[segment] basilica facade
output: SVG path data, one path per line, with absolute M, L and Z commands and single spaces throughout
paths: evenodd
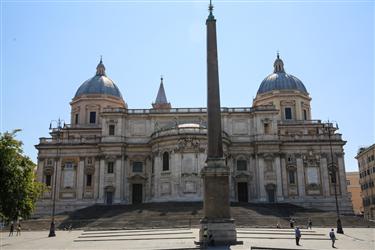
M 37 147 L 38 152 L 37 175 L 38 181 L 45 183 L 47 187 L 38 203 L 37 213 L 50 212 L 54 194 L 57 212 L 74 210 L 95 204 L 128 204 L 176 201 L 202 201 L 203 197 L 201 170 L 205 164 L 207 145 L 207 108 L 175 108 L 167 101 L 162 77 L 155 102 L 147 109 L 129 109 L 118 87 L 106 74 L 104 63 L 100 60 L 96 70 L 96 74 L 81 85 L 70 103 L 71 109 L 71 117 L 70 124 L 58 124 L 55 128 L 51 127 L 51 138 L 41 138 Z M 341 212 L 352 213 L 352 207 L 347 193 L 343 146 L 346 142 L 333 124 L 312 119 L 309 93 L 300 79 L 285 72 L 283 62 L 278 55 L 273 65 L 273 72 L 262 81 L 251 107 L 221 108 L 222 118 L 222 133 L 225 162 L 230 169 L 230 199 L 235 202 L 270 203 L 280 203 L 284 202 L 335 211 L 335 184 Z

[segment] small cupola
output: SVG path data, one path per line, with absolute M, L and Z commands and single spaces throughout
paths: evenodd
M 100 61 L 96 68 L 96 76 L 106 76 L 105 71 L 105 67 L 102 61 L 102 57 L 101 56 Z
M 277 52 L 277 57 L 274 63 L 274 73 L 285 73 L 284 66 L 284 64 L 282 60 L 280 59 L 279 52 Z

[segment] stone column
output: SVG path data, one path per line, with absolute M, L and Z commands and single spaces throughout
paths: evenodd
M 78 164 L 77 175 L 77 200 L 82 200 L 83 194 L 83 190 L 84 172 L 84 159 L 86 158 L 80 157 L 80 160 Z
M 258 171 L 259 189 L 259 197 L 260 201 L 264 202 L 267 200 L 266 189 L 265 191 L 264 175 L 264 171 L 265 163 L 263 158 L 258 158 Z
M 150 198 L 150 181 L 147 181 L 142 185 L 144 185 L 143 192 L 143 202 L 147 202 Z M 145 175 L 149 177 L 149 180 L 151 179 L 151 161 L 149 157 L 147 157 L 144 162 L 145 162 L 145 167 L 144 165 L 145 171 Z
M 120 179 L 120 201 L 121 203 L 125 203 L 124 198 L 125 181 L 126 180 L 125 173 L 125 165 L 123 153 L 122 153 L 119 159 L 120 159 L 120 166 L 121 170 Z
M 55 166 L 54 173 L 56 172 L 57 176 L 56 177 L 56 183 L 54 183 L 55 181 L 55 177 L 53 176 L 54 179 L 53 180 L 54 185 L 56 185 L 56 201 L 59 200 L 60 196 L 59 194 L 60 192 L 61 183 L 62 169 L 61 162 L 61 158 L 55 158 L 55 164 L 58 164 Z
M 281 169 L 282 175 L 281 173 L 282 178 L 282 182 L 283 192 L 284 198 L 287 198 L 289 194 L 288 189 L 288 176 L 286 166 L 286 162 L 285 158 L 282 158 L 281 161 Z
M 94 167 L 95 167 L 93 179 L 94 181 L 94 198 L 96 201 L 98 200 L 100 196 L 99 195 L 99 185 L 100 179 L 99 181 L 100 167 L 100 160 L 97 158 L 96 157 Z
M 43 172 L 44 168 L 44 160 L 46 160 L 42 158 L 38 158 L 37 174 L 37 181 L 39 182 L 43 182 L 43 178 L 44 174 Z
M 121 190 L 121 161 L 120 157 L 117 157 L 116 161 L 115 159 L 115 190 L 114 199 L 114 203 L 120 203 L 121 201 L 121 194 L 120 196 Z
M 130 166 L 127 155 L 126 157 L 125 155 L 124 160 L 124 172 L 123 176 L 124 180 L 123 186 L 124 190 L 123 198 L 125 203 L 128 204 L 130 204 L 129 194 L 130 196 L 129 189 L 129 182 L 128 178 L 130 169 Z
M 328 168 L 327 163 L 327 159 L 326 157 L 322 157 L 320 161 L 320 167 L 322 178 L 321 177 L 322 182 L 323 194 L 324 197 L 329 197 L 330 195 L 329 181 Z
M 337 175 L 340 186 L 340 190 L 341 196 L 347 196 L 346 176 L 345 171 L 345 165 L 343 156 L 338 156 L 337 161 L 338 159 L 338 175 Z
M 98 199 L 99 203 L 104 203 L 104 181 L 105 165 L 105 161 L 104 159 L 100 159 L 99 176 L 99 191 L 99 195 Z
M 280 158 L 281 157 L 277 156 L 274 162 L 275 162 L 276 176 L 276 187 L 277 201 L 281 201 L 283 200 L 282 183 L 281 169 Z
M 253 179 L 254 185 L 254 195 L 253 199 L 259 200 L 260 199 L 260 195 L 259 178 L 259 159 L 257 155 L 255 153 L 254 158 L 254 175 Z
M 299 198 L 301 198 L 305 196 L 305 184 L 304 171 L 303 160 L 300 158 L 298 158 L 296 159 L 297 163 L 297 172 L 298 186 Z

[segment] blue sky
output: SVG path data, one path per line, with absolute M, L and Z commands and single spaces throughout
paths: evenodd
M 206 103 L 206 80 L 205 23 L 208 1 L 32 1 L 20 1 L 2 0 L 1 8 L 1 132 L 19 128 L 24 130 L 17 135 L 24 143 L 24 152 L 36 161 L 37 152 L 34 147 L 40 137 L 48 137 L 49 121 L 61 118 L 70 123 L 70 102 L 81 83 L 93 75 L 101 54 L 107 70 L 107 75 L 118 85 L 129 108 L 150 108 L 157 94 L 160 75 L 164 75 L 164 84 L 167 96 L 173 107 L 204 107 Z M 359 147 L 374 144 L 374 10 L 374 1 L 216 1 L 214 3 L 217 22 L 221 100 L 222 107 L 250 107 L 261 82 L 273 69 L 273 63 L 278 49 L 285 65 L 285 70 L 301 79 L 312 97 L 312 117 L 316 119 L 337 121 L 346 144 L 345 149 L 346 170 L 357 170 L 357 164 L 354 158 Z

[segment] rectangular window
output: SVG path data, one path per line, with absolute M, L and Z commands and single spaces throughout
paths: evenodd
M 155 158 L 152 158 L 152 175 L 154 173 L 155 163 Z
M 90 116 L 89 119 L 90 117 L 89 123 L 91 124 L 95 124 L 96 122 L 96 112 L 90 112 Z
M 237 160 L 237 170 L 240 171 L 246 171 L 247 169 L 247 161 L 245 160 Z
M 163 155 L 163 171 L 169 171 L 169 154 L 168 152 L 164 152 Z
M 336 183 L 336 176 L 334 174 L 330 174 L 331 183 Z
M 289 184 L 296 184 L 295 181 L 295 172 L 296 171 L 292 170 L 290 171 L 289 172 Z
M 109 135 L 113 136 L 114 134 L 115 136 L 115 125 L 109 125 Z
M 270 127 L 268 123 L 264 123 L 264 134 L 269 134 L 270 132 L 269 126 Z
M 91 174 L 87 174 L 86 177 L 86 185 L 87 187 L 91 187 L 92 183 L 92 175 Z
M 133 162 L 133 164 L 132 168 L 133 172 L 137 172 L 140 173 L 138 172 L 143 172 L 143 163 L 141 162 Z
M 72 169 L 73 167 L 73 163 L 71 162 L 66 162 L 64 167 L 66 168 L 64 169 Z
M 307 120 L 307 110 L 304 109 L 303 112 L 304 120 Z
M 346 183 L 349 187 L 350 183 L 350 180 L 346 180 Z
M 75 124 L 78 124 L 79 122 L 79 114 L 75 114 Z
M 287 120 L 291 120 L 292 118 L 292 109 L 290 107 L 286 107 L 288 108 L 285 108 L 285 119 Z
M 51 175 L 46 175 L 45 178 L 45 182 L 46 186 L 50 187 L 51 185 Z
M 108 162 L 107 165 L 107 173 L 109 174 L 113 173 L 114 169 L 114 162 Z

